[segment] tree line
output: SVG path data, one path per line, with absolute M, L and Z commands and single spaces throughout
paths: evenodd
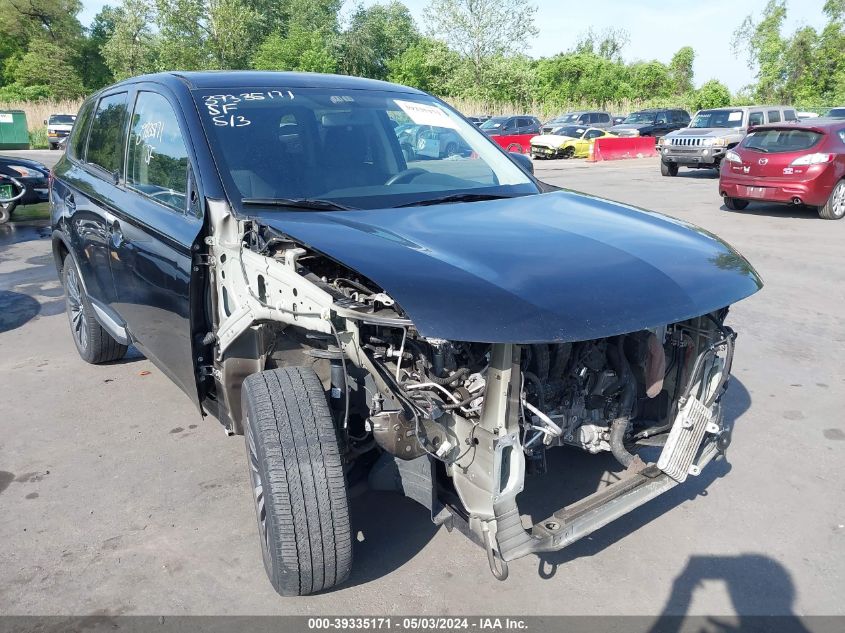
M 535 60 L 522 53 L 537 34 L 536 7 L 527 0 L 430 0 L 422 28 L 400 0 L 387 0 L 368 6 L 359 3 L 344 11 L 343 0 L 125 0 L 102 9 L 87 27 L 80 23 L 81 0 L 0 0 L 0 101 L 78 98 L 122 78 L 163 70 L 249 69 L 330 72 L 381 79 L 411 85 L 443 97 L 548 112 L 579 104 L 606 107 L 622 102 L 684 106 L 691 110 L 754 101 L 816 104 L 845 102 L 845 0 L 827 0 L 824 9 L 826 24 L 820 32 L 807 25 L 785 35 L 786 0 L 770 0 L 759 16 L 750 15 L 735 29 L 733 47 L 757 73 L 755 82 L 734 95 L 715 77 L 696 88 L 693 73 L 695 51 L 687 45 L 676 52 L 668 64 L 656 60 L 625 62 L 622 55 L 630 37 L 623 29 L 590 30 L 582 34 L 569 50 Z

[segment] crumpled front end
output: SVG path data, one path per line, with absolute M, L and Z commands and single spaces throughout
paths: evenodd
M 385 377 L 384 389 L 396 398 L 391 405 L 379 396 L 372 402 L 370 422 L 376 442 L 399 460 L 439 462 L 446 477 L 437 481 L 438 468 L 431 468 L 432 486 L 444 491 L 439 503 L 427 504 L 436 520 L 458 526 L 486 548 L 493 574 L 505 576 L 507 562 L 530 553 L 561 549 L 698 473 L 730 443 L 730 432 L 721 415 L 721 400 L 729 379 L 736 334 L 722 323 L 727 309 L 679 323 L 592 341 L 524 345 L 463 343 L 425 339 L 410 329 L 392 333 L 382 328 L 367 332 L 367 355 L 375 373 Z M 557 512 L 527 530 L 522 527 L 516 497 L 523 490 L 526 475 L 544 472 L 547 450 L 567 445 L 592 453 L 611 453 L 624 468 L 617 482 Z

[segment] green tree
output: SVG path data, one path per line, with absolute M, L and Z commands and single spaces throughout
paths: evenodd
M 442 42 L 429 38 L 422 37 L 402 53 L 388 62 L 388 80 L 441 96 L 452 96 L 459 93 L 452 80 L 461 64 L 459 56 Z
M 277 33 L 269 35 L 259 47 L 252 60 L 252 67 L 258 70 L 286 70 L 331 73 L 336 71 L 337 61 L 320 33 L 308 30 L 298 26 L 294 26 L 285 37 Z
M 621 52 L 631 39 L 628 31 L 622 28 L 609 27 L 601 31 L 597 31 L 591 27 L 580 36 L 572 52 L 594 54 L 605 59 L 615 61 L 621 61 Z
M 666 65 L 658 61 L 633 63 L 628 69 L 631 92 L 630 96 L 636 99 L 645 99 L 665 97 L 671 95 L 673 87 L 670 70 Z
M 77 67 L 81 69 L 83 83 L 87 91 L 94 91 L 114 81 L 114 77 L 102 54 L 102 48 L 113 36 L 119 16 L 118 10 L 106 4 L 94 18 L 90 27 L 87 31 L 87 36 L 82 43 L 78 57 Z
M 114 30 L 101 49 L 103 57 L 114 78 L 118 80 L 156 70 L 158 55 L 158 42 L 152 31 L 151 24 L 154 17 L 154 7 L 146 0 L 123 0 L 122 5 L 114 10 Z
M 683 95 L 693 90 L 693 84 L 694 72 L 693 68 L 695 57 L 695 53 L 693 48 L 689 46 L 685 46 L 678 50 L 673 57 L 669 65 L 669 73 L 671 84 L 671 91 L 673 95 Z
M 62 47 L 64 59 L 73 62 L 83 40 L 83 29 L 77 17 L 82 3 L 78 0 L 0 0 L 0 65 L 3 69 L 3 80 L 7 82 L 14 81 L 14 67 L 19 63 L 28 51 L 32 42 L 43 41 Z
M 756 69 L 757 84 L 755 92 L 758 99 L 764 101 L 780 101 L 784 95 L 784 86 L 787 75 L 784 53 L 787 46 L 781 33 L 782 27 L 787 15 L 786 0 L 769 0 L 759 21 L 755 21 L 752 15 L 747 16 L 735 32 L 733 39 L 734 52 L 746 51 L 749 68 Z
M 163 69 L 174 70 L 237 69 L 246 67 L 256 48 L 256 35 L 261 31 L 261 16 L 242 0 L 156 0 L 159 47 L 159 64 Z
M 731 95 L 729 89 L 723 84 L 715 79 L 711 79 L 702 85 L 699 89 L 694 92 L 690 101 L 690 108 L 696 110 L 723 107 L 731 104 Z
M 419 34 L 415 23 L 407 7 L 397 0 L 392 0 L 386 4 L 375 4 L 366 8 L 362 5 L 358 5 L 351 18 L 349 26 L 342 34 L 340 41 L 340 56 L 342 69 L 345 74 L 362 76 L 379 79 L 386 79 L 389 72 L 389 63 L 400 56 L 419 40 Z
M 78 97 L 85 93 L 82 81 L 70 61 L 68 52 L 61 46 L 45 40 L 38 39 L 30 42 L 29 48 L 15 68 L 14 75 L 15 82 L 21 86 L 49 86 L 51 96 L 61 99 L 70 99 Z
M 432 19 L 432 32 L 443 39 L 447 45 L 468 61 L 472 69 L 472 80 L 476 90 L 481 91 L 490 74 L 486 72 L 491 60 L 498 57 L 509 57 L 526 49 L 530 38 L 538 33 L 535 23 L 536 7 L 525 0 L 432 0 L 426 12 Z

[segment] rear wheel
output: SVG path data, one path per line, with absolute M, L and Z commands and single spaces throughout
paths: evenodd
M 834 188 L 827 202 L 822 206 L 818 208 L 819 216 L 824 219 L 833 220 L 838 220 L 845 217 L 845 180 L 840 180 Z
M 669 176 L 673 177 L 678 175 L 679 167 L 676 163 L 668 163 L 661 161 L 661 174 L 664 176 Z
M 750 201 L 742 199 L 724 196 L 724 205 L 730 210 L 741 210 L 745 209 L 748 205 Z
M 70 325 L 72 337 L 81 358 L 89 363 L 95 364 L 118 360 L 126 354 L 127 346 L 118 343 L 99 323 L 96 319 L 93 308 L 87 296 L 80 280 L 80 276 L 72 259 L 69 255 L 64 261 L 62 277 L 66 295 L 66 309 Z
M 255 505 L 264 567 L 275 590 L 283 596 L 305 595 L 328 589 L 345 581 L 351 572 L 352 546 L 348 499 L 339 442 L 322 384 L 312 368 L 286 367 L 250 375 L 243 383 L 243 418 L 251 484 Z
M 13 211 L 17 204 L 17 201 L 13 201 L 5 204 L 0 204 L 0 225 L 7 223 L 10 219 L 12 211 Z

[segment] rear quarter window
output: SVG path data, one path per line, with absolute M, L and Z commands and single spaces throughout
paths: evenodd
M 85 160 L 89 163 L 96 165 L 111 173 L 117 172 L 122 173 L 125 139 L 125 126 L 127 114 L 127 100 L 128 96 L 125 92 L 107 96 L 100 99 L 93 119 L 89 136 Z
M 769 129 L 751 131 L 742 142 L 742 147 L 769 153 L 784 153 L 808 150 L 818 143 L 823 135 L 819 133 L 807 130 Z
M 748 126 L 755 126 L 764 124 L 764 116 L 763 112 L 751 112 L 749 115 Z
M 84 152 L 86 143 L 88 136 L 88 131 L 95 102 L 89 101 L 83 105 L 77 118 L 77 122 L 72 132 L 72 136 L 69 141 L 68 154 L 71 158 L 79 160 L 84 160 Z

